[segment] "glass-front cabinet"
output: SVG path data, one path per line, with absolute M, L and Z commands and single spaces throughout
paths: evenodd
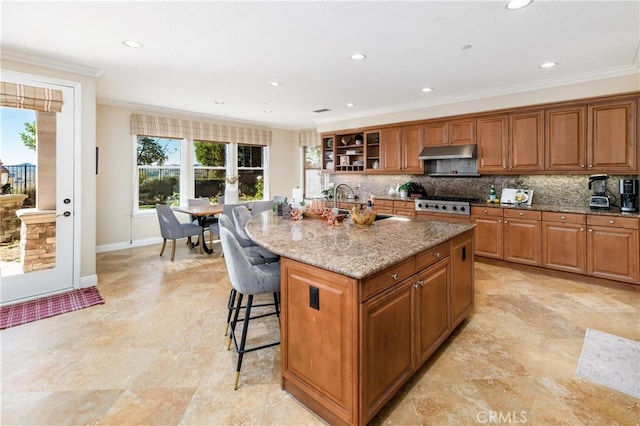
M 321 149 L 322 161 L 322 170 L 333 171 L 335 168 L 334 156 L 335 154 L 334 149 L 334 145 L 335 135 L 322 135 L 322 145 Z

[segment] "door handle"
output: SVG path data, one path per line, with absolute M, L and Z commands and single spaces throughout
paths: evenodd
M 62 216 L 68 217 L 72 215 L 71 214 L 69 211 L 66 211 L 61 214 L 58 214 L 57 217 Z

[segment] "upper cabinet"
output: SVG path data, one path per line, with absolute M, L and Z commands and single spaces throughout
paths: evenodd
M 585 173 L 609 173 L 632 174 L 640 172 L 640 152 L 637 139 L 640 128 L 638 117 L 638 93 L 566 102 L 477 115 L 399 124 L 387 127 L 323 135 L 323 169 L 330 171 L 409 174 L 424 174 L 426 163 L 418 158 L 423 148 L 477 144 L 477 170 L 479 174 L 547 174 L 560 172 Z
M 586 170 L 586 135 L 587 131 L 586 120 L 586 106 L 578 106 L 574 107 L 568 107 L 545 110 L 545 169 L 557 171 L 571 171 Z
M 637 160 L 638 152 L 636 135 L 638 123 L 635 99 L 620 101 L 612 101 L 589 105 L 588 110 L 587 167 L 589 171 L 598 172 L 636 172 L 638 168 Z
M 424 146 L 424 125 L 410 125 L 397 128 L 385 129 L 381 131 L 382 171 L 389 172 L 415 174 L 424 174 L 424 161 L 417 159 Z
M 430 146 L 465 145 L 476 144 L 476 119 L 473 117 L 448 121 L 427 122 L 425 126 L 425 139 L 426 146 Z

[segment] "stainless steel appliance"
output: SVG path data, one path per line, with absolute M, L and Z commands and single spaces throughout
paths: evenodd
M 589 189 L 593 191 L 593 194 L 590 198 L 589 206 L 593 209 L 610 209 L 610 202 L 609 198 L 606 194 L 606 182 L 609 177 L 607 174 L 597 174 L 590 176 L 588 181 Z
M 454 215 L 464 215 L 469 216 L 471 210 L 470 205 L 475 202 L 479 202 L 481 200 L 474 198 L 447 196 L 429 196 L 426 198 L 421 198 L 415 199 L 415 209 L 416 211 L 444 213 Z
M 620 206 L 620 210 L 624 212 L 635 212 L 639 211 L 639 194 L 640 180 L 636 179 L 621 179 L 619 182 L 619 190 L 621 198 Z

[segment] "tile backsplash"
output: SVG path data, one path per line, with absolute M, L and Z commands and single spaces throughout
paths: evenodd
M 379 196 L 387 195 L 390 187 L 395 189 L 397 185 L 409 181 L 420 183 L 430 195 L 473 197 L 483 199 L 488 198 L 490 187 L 494 183 L 499 198 L 502 188 L 515 188 L 530 189 L 534 191 L 532 204 L 542 204 L 588 206 L 589 198 L 592 194 L 588 187 L 588 175 L 519 175 L 515 176 L 491 175 L 469 178 L 460 177 L 456 178 L 407 175 L 382 175 L 334 174 L 329 176 L 329 182 L 337 183 L 345 183 L 353 188 L 360 200 L 366 200 L 368 195 Z M 612 205 L 619 205 L 619 180 L 623 178 L 638 178 L 638 175 L 610 175 L 607 182 L 608 194 L 612 199 Z

